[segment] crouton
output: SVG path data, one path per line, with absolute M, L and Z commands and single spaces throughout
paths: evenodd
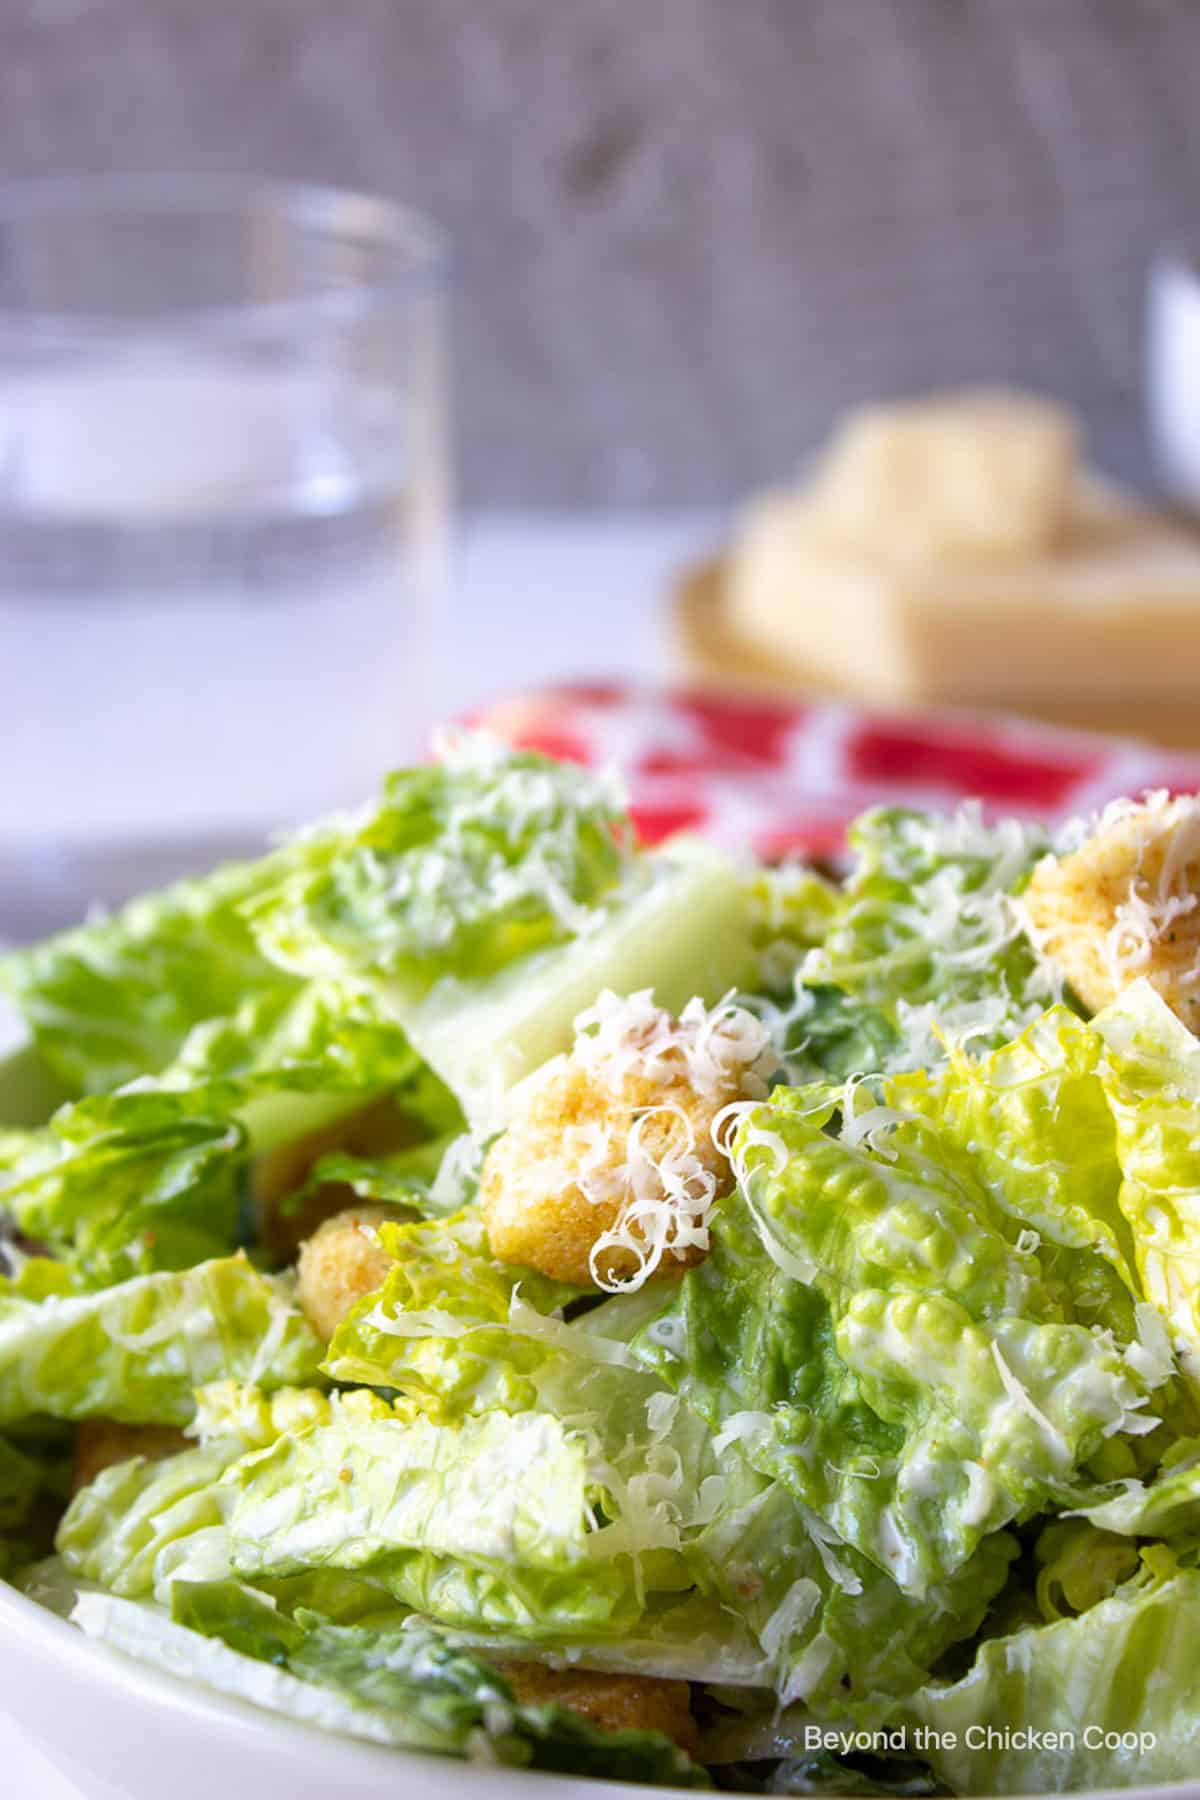
M 156 1461 L 189 1448 L 189 1441 L 178 1428 L 160 1425 L 131 1425 L 104 1418 L 90 1418 L 80 1422 L 75 1440 L 72 1476 L 72 1492 L 77 1492 L 95 1479 L 104 1469 L 139 1456 Z
M 603 1673 L 572 1668 L 554 1669 L 536 1663 L 504 1662 L 497 1665 L 511 1685 L 518 1701 L 531 1705 L 558 1705 L 577 1713 L 602 1729 L 612 1731 L 632 1730 L 661 1732 L 690 1754 L 696 1749 L 697 1731 L 689 1707 L 690 1691 L 686 1681 Z
M 708 1253 L 708 1211 L 733 1185 L 733 1173 L 713 1127 L 729 1104 L 766 1093 L 764 1073 L 773 1061 L 764 1028 L 749 1013 L 728 1006 L 709 1013 L 695 1001 L 678 1021 L 654 1006 L 647 992 L 624 1002 L 609 994 L 579 1020 L 573 1054 L 554 1059 L 528 1087 L 515 1116 L 486 1154 L 479 1193 L 492 1252 L 503 1262 L 532 1268 L 564 1283 L 609 1288 L 636 1286 L 651 1275 L 678 1276 Z
M 402 1220 L 406 1215 L 402 1209 L 376 1204 L 363 1204 L 346 1209 L 323 1223 L 310 1239 L 301 1245 L 298 1263 L 298 1297 L 303 1310 L 317 1334 L 328 1342 L 343 1318 L 358 1301 L 381 1286 L 393 1262 L 376 1240 L 375 1227 L 390 1220 Z
M 1082 1003 L 1093 1013 L 1104 1007 L 1135 979 L 1146 977 L 1189 1030 L 1200 1031 L 1200 800 L 1154 794 L 1141 803 L 1119 802 L 1106 810 L 1092 835 L 1072 854 L 1044 859 L 1035 869 L 1024 897 L 1025 910 L 1037 948 L 1058 968 Z

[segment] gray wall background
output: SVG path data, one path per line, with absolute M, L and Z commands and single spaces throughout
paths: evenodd
M 356 183 L 410 198 L 446 223 L 458 244 L 456 340 L 459 466 L 466 500 L 486 505 L 710 504 L 788 471 L 849 401 L 985 376 L 1007 378 L 1069 398 L 1085 412 L 1098 459 L 1118 474 L 1146 479 L 1139 387 L 1142 292 L 1148 259 L 1168 239 L 1200 243 L 1200 3 L 1192 0 L 603 0 L 0 0 L 0 173 L 9 178 L 104 169 L 221 169 Z

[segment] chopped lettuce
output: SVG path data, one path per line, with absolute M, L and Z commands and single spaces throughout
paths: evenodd
M 183 1269 L 233 1251 L 249 1229 L 243 1204 L 251 1159 L 323 1130 L 390 1091 L 418 1130 L 446 1131 L 460 1120 L 454 1101 L 418 1059 L 395 1021 L 380 1015 L 369 998 L 316 984 L 295 994 L 271 992 L 249 999 L 229 1017 L 195 1027 L 168 1068 L 116 1093 L 92 1095 L 58 1109 L 49 1126 L 6 1143 L 0 1202 L 22 1230 L 67 1260 L 90 1287 L 157 1270 Z
M 838 899 L 830 927 L 815 958 L 825 979 L 874 1004 L 935 1002 L 942 1010 L 997 993 L 1019 1011 L 1040 994 L 1035 959 L 1010 900 L 1021 888 L 1047 842 L 1040 832 L 1010 819 L 987 826 L 978 807 L 968 804 L 950 819 L 903 809 L 880 809 L 863 815 L 849 833 L 857 862 Z
M 889 1102 L 929 1121 L 939 1134 L 968 1149 L 995 1205 L 1021 1230 L 1037 1234 L 1043 1264 L 1071 1288 L 1077 1309 L 1084 1296 L 1099 1322 L 1110 1324 L 1122 1318 L 1129 1336 L 1133 1293 L 1133 1239 L 1118 1204 L 1120 1181 L 1116 1131 L 1103 1080 L 1104 1046 L 1100 1035 L 1061 1005 L 1042 1013 L 1021 1035 L 989 1056 L 973 1057 L 953 1048 L 947 1067 L 937 1073 L 898 1077 L 889 1087 Z
M 387 780 L 377 801 L 247 865 L 171 890 L 3 964 L 45 1066 L 73 1095 L 43 1126 L 0 1128 L 0 1570 L 113 1647 L 274 1711 L 371 1741 L 615 1778 L 695 1780 L 686 1757 L 654 1732 L 606 1733 L 556 1707 L 523 1705 L 488 1658 L 541 1661 L 695 1682 L 706 1757 L 769 1791 L 1000 1792 L 1190 1775 L 1200 1739 L 1187 1659 L 1200 1603 L 1200 1046 L 1144 982 L 1090 1022 L 1060 1003 L 1022 927 L 1020 894 L 1043 840 L 1026 827 L 897 811 L 869 813 L 853 834 L 858 865 L 841 888 L 802 866 L 750 873 L 697 843 L 640 853 L 606 779 L 476 740 Z M 602 1298 L 495 1259 L 477 1201 L 480 1162 L 521 1080 L 570 1043 L 574 1019 L 604 989 L 652 989 L 669 1010 L 744 988 L 784 1057 L 779 1085 L 718 1123 L 738 1181 L 711 1212 L 709 1254 L 677 1279 Z M 408 1211 L 379 1230 L 388 1272 L 322 1346 L 297 1305 L 295 1277 L 262 1275 L 236 1246 L 285 1252 L 340 1200 L 338 1189 Z M 187 1448 L 160 1434 L 66 1499 L 74 1419 L 188 1427 Z M 883 1759 L 804 1742 L 812 1721 L 898 1733 Z
M 849 833 L 856 864 L 832 906 L 827 930 L 799 967 L 796 999 L 786 1015 L 784 1049 L 797 1081 L 820 1072 L 837 1079 L 864 1069 L 919 1067 L 942 1059 L 945 1034 L 984 1045 L 998 1044 L 1032 1019 L 1045 1003 L 1048 989 L 1014 903 L 1046 841 L 1039 832 L 1010 819 L 988 826 L 977 806 L 968 804 L 950 819 L 904 809 L 877 809 L 862 816 Z M 861 1062 L 850 1060 L 856 1044 L 868 1052 Z
M 75 1093 L 105 1091 L 168 1065 L 192 1028 L 201 1021 L 231 1012 L 251 993 L 289 990 L 295 983 L 259 953 L 240 908 L 261 883 L 277 880 L 286 851 L 254 863 L 228 865 L 201 879 L 182 882 L 160 893 L 137 899 L 117 912 L 0 959 L 0 980 L 25 1019 L 41 1057 Z
M 620 1636 L 598 1635 L 572 1641 L 567 1653 L 590 1669 L 662 1679 L 676 1679 L 746 1690 L 747 1696 L 760 1705 L 770 1698 L 776 1675 L 776 1660 L 765 1653 L 742 1612 L 727 1605 L 714 1584 L 710 1592 L 694 1589 L 683 1594 L 649 1593 L 642 1613 Z M 443 1628 L 450 1641 L 487 1653 L 557 1663 L 562 1647 L 516 1638 L 504 1630 Z
M 176 1059 L 158 1076 L 155 1087 L 180 1097 L 192 1111 L 219 1117 L 237 1116 L 257 1153 L 311 1132 L 387 1090 L 415 1087 L 419 1104 L 450 1124 L 454 1117 L 453 1104 L 427 1073 L 399 1026 L 381 1008 L 370 991 L 333 983 L 313 983 L 296 994 L 275 992 L 250 998 L 225 1017 L 198 1026 L 185 1040 Z M 89 1100 L 75 1110 L 85 1114 L 99 1103 Z
M 306 1383 L 316 1377 L 323 1348 L 296 1305 L 286 1278 L 260 1275 L 241 1255 L 198 1265 L 190 1270 L 137 1277 L 101 1292 L 32 1299 L 0 1293 L 0 1424 L 46 1414 L 68 1420 L 96 1415 L 130 1423 L 186 1423 L 194 1411 L 193 1389 L 226 1376 L 268 1387 Z
M 1060 1519 L 1042 1529 L 1034 1546 L 1038 1571 L 1034 1595 L 1042 1616 L 1050 1622 L 1084 1612 L 1110 1595 L 1139 1569 L 1139 1555 L 1130 1541 L 1080 1519 Z
M 502 1626 L 516 1635 L 563 1641 L 584 1633 L 620 1633 L 640 1611 L 628 1558 L 592 1555 L 593 1508 L 601 1495 L 582 1440 L 546 1413 L 487 1414 L 453 1429 L 419 1418 L 359 1417 L 345 1405 L 332 1422 L 234 1463 L 226 1479 L 235 1492 L 226 1523 L 233 1572 L 252 1581 L 301 1573 L 312 1564 L 367 1576 L 402 1603 L 446 1624 Z
M 548 1315 L 579 1296 L 577 1290 L 550 1281 L 532 1271 L 499 1263 L 490 1252 L 482 1216 L 476 1207 L 449 1218 L 432 1222 L 381 1226 L 379 1239 L 394 1261 L 381 1290 L 359 1302 L 342 1321 L 330 1344 L 324 1369 L 334 1380 L 396 1389 L 420 1400 L 427 1409 L 450 1418 L 494 1407 L 517 1412 L 537 1403 L 534 1375 L 547 1356 L 546 1345 L 535 1337 L 520 1337 L 508 1328 L 515 1295 L 530 1311 Z
M 200 1445 L 233 1442 L 246 1451 L 267 1448 L 282 1436 L 298 1434 L 314 1425 L 329 1423 L 339 1399 L 323 1388 L 283 1386 L 269 1390 L 249 1382 L 225 1377 L 195 1390 L 195 1414 L 188 1427 L 188 1436 L 196 1439 Z M 368 1395 L 355 1405 L 387 1408 L 387 1402 Z
M 477 739 L 451 746 L 439 766 L 390 775 L 374 808 L 346 824 L 334 850 L 320 838 L 309 861 L 298 844 L 273 887 L 267 883 L 243 908 L 262 954 L 293 976 L 340 982 L 374 998 L 461 1102 L 473 1128 L 491 1129 L 506 1090 L 569 1042 L 572 1020 L 607 985 L 624 992 L 654 984 L 664 1005 L 680 1007 L 697 992 L 714 1001 L 753 966 L 747 884 L 725 860 L 699 847 L 640 857 L 628 849 L 629 827 L 607 778 Z
M 1196 1633 L 1200 1626 L 1200 1572 L 1181 1569 L 1165 1581 L 1130 1581 L 1077 1617 L 982 1643 L 970 1672 L 953 1685 L 931 1684 L 898 1705 L 888 1722 L 927 1732 L 924 1751 L 937 1774 L 959 1793 L 1028 1794 L 1079 1788 L 1138 1786 L 1193 1777 L 1200 1748 L 1200 1710 L 1193 1678 Z
M 415 1620 L 387 1632 L 331 1625 L 313 1619 L 300 1626 L 270 1628 L 269 1620 L 242 1595 L 228 1590 L 211 1597 L 203 1612 L 184 1603 L 185 1626 L 147 1606 L 102 1594 L 80 1594 L 72 1617 L 85 1632 L 132 1657 L 271 1711 L 371 1742 L 560 1772 L 602 1774 L 610 1779 L 691 1784 L 702 1779 L 681 1750 L 657 1733 L 636 1731 L 606 1732 L 560 1707 L 518 1705 L 504 1676 Z M 231 1641 L 222 1641 L 223 1622 Z
M 765 991 L 786 990 L 807 952 L 820 946 L 837 912 L 839 888 L 804 862 L 789 860 L 774 866 L 755 867 L 748 889 L 751 940 L 757 963 L 759 984 Z
M 660 852 L 640 857 L 566 941 L 528 953 L 484 979 L 447 977 L 426 990 L 390 981 L 383 992 L 417 1049 L 456 1095 L 473 1130 L 487 1135 L 501 1123 L 507 1096 L 516 1083 L 571 1044 L 574 1020 L 606 987 L 622 995 L 651 987 L 660 1006 L 679 1012 L 696 994 L 712 1005 L 743 981 L 752 962 L 745 886 L 735 866 L 713 850 L 681 840 Z
M 480 1146 L 465 1136 L 448 1132 L 408 1148 L 367 1156 L 343 1150 L 328 1152 L 317 1159 L 304 1183 L 285 1204 L 300 1209 L 306 1200 L 323 1188 L 334 1184 L 348 1189 L 359 1199 L 405 1207 L 422 1215 L 444 1216 L 457 1211 L 477 1195 Z
M 188 1569 L 223 1574 L 228 1568 L 223 1524 L 225 1494 L 218 1479 L 243 1451 L 234 1440 L 185 1450 L 156 1462 L 139 1455 L 105 1469 L 77 1493 L 59 1525 L 54 1546 L 70 1574 L 124 1597 L 149 1597 L 158 1589 L 169 1592 L 169 1583 L 185 1555 Z
M 241 1229 L 241 1176 L 246 1154 L 244 1133 L 236 1121 L 191 1115 L 172 1095 L 141 1091 L 92 1098 L 60 1110 L 50 1127 L 28 1134 L 21 1154 L 0 1177 L 0 1203 L 24 1233 L 55 1251 L 88 1286 L 100 1286 L 156 1270 L 183 1270 L 236 1249 Z
M 1073 1316 L 1071 1295 L 1043 1263 L 1037 1232 L 1022 1226 L 1019 1183 L 999 1209 L 968 1143 L 902 1111 L 902 1083 L 884 1084 L 882 1104 L 860 1114 L 851 1095 L 841 1094 L 842 1132 L 830 1133 L 834 1101 L 784 1089 L 742 1123 L 735 1152 L 743 1167 L 747 1198 L 766 1246 L 828 1304 L 835 1352 L 871 1413 L 901 1434 L 874 1480 L 864 1481 L 852 1462 L 849 1477 L 803 1453 L 772 1464 L 772 1473 L 791 1467 L 796 1488 L 840 1534 L 915 1595 L 961 1566 L 986 1534 L 1070 1493 L 1078 1471 L 1114 1434 L 1144 1435 L 1159 1421 L 1145 1410 L 1150 1393 L 1168 1377 L 1171 1365 L 1151 1369 L 1110 1330 L 1097 1333 Z M 763 1428 L 778 1440 L 780 1423 Z
M 1148 981 L 1138 980 L 1093 1021 L 1110 1052 L 1104 1082 L 1115 1123 L 1121 1174 L 1119 1206 L 1133 1233 L 1138 1271 L 1147 1296 L 1158 1307 L 1172 1334 L 1186 1346 L 1190 1371 L 1200 1373 L 1200 1042 L 1171 1011 Z
M 310 864 L 298 852 L 276 887 L 258 895 L 245 910 L 260 949 L 280 967 L 308 977 L 330 974 L 389 977 L 424 990 L 441 977 L 477 980 L 538 949 L 576 934 L 587 924 L 593 907 L 621 876 L 624 817 L 611 782 L 574 765 L 554 764 L 532 753 L 515 753 L 483 738 L 451 743 L 437 766 L 399 771 L 387 777 L 375 807 L 349 823 L 331 857 L 321 841 Z
M 54 1548 L 72 1576 L 131 1599 L 152 1597 L 167 1603 L 175 1582 L 226 1579 L 231 1569 L 227 1521 L 235 1490 L 221 1479 L 243 1456 L 335 1419 L 343 1402 L 316 1388 L 284 1388 L 271 1392 L 237 1381 L 222 1381 L 196 1392 L 196 1417 L 188 1430 L 199 1443 L 156 1460 L 139 1454 L 106 1468 L 76 1493 L 59 1524 Z M 356 1417 L 394 1419 L 397 1415 L 385 1400 L 364 1392 L 347 1403 Z M 373 1605 L 379 1605 L 380 1590 L 371 1588 Z M 328 1582 L 320 1598 L 329 1604 Z
M 734 1452 L 727 1503 L 689 1549 L 689 1563 L 730 1612 L 747 1620 L 770 1663 L 775 1685 L 785 1702 L 801 1700 L 814 1709 L 851 1695 L 900 1694 L 921 1686 L 947 1648 L 977 1632 L 991 1601 L 1003 1585 L 1017 1546 L 1007 1533 L 993 1534 L 964 1568 L 930 1595 L 914 1600 L 856 1550 L 840 1541 L 779 1481 L 769 1481 L 737 1465 Z
M 1170 1445 L 1149 1482 L 1130 1475 L 1116 1481 L 1076 1509 L 1096 1527 L 1128 1537 L 1149 1536 L 1165 1538 L 1200 1530 L 1200 1438 L 1180 1438 Z

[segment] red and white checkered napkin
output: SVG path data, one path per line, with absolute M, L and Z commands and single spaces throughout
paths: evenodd
M 829 855 L 843 847 L 845 825 L 862 810 L 879 803 L 943 809 L 976 795 L 990 815 L 1009 813 L 1053 823 L 1090 812 L 1111 798 L 1153 788 L 1200 791 L 1200 755 L 1158 750 L 1135 741 L 1093 736 L 1017 720 L 877 713 L 829 703 L 802 704 L 721 697 L 700 692 L 574 683 L 512 696 L 480 709 L 472 718 L 516 745 L 592 765 L 616 764 L 628 783 L 635 821 L 644 840 L 652 843 L 679 829 L 694 830 L 727 847 L 749 846 L 765 857 L 793 850 Z

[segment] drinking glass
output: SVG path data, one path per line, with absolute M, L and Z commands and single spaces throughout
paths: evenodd
M 46 929 L 80 906 L 260 842 L 267 832 L 364 797 L 381 771 L 420 751 L 427 731 L 432 613 L 442 575 L 447 513 L 443 241 L 427 220 L 382 199 L 321 188 L 202 178 L 117 178 L 0 188 L 0 939 Z

